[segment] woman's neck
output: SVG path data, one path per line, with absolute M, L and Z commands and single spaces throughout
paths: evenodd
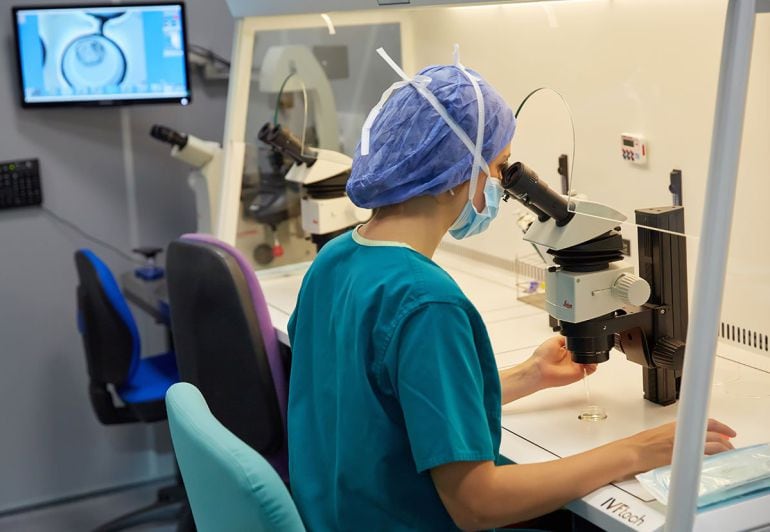
M 402 242 L 431 259 L 452 221 L 447 221 L 446 210 L 437 205 L 434 198 L 428 197 L 422 197 L 411 200 L 399 205 L 378 209 L 372 219 L 360 228 L 359 233 L 367 239 Z

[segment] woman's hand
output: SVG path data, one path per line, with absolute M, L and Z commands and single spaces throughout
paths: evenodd
M 531 357 L 522 363 L 514 367 L 505 369 L 500 372 L 502 395 L 502 403 L 506 404 L 545 388 L 563 386 L 580 380 L 584 374 L 584 369 L 589 375 L 596 371 L 596 364 L 583 365 L 572 362 L 570 351 L 566 350 L 564 337 L 556 336 L 547 340 L 537 348 Z
M 620 440 L 620 444 L 630 444 L 633 450 L 635 459 L 633 472 L 637 473 L 647 471 L 654 468 L 670 464 L 674 447 L 675 423 L 672 422 L 661 426 L 638 433 L 624 440 Z M 729 440 L 736 436 L 736 432 L 730 427 L 714 419 L 709 419 L 708 421 L 704 451 L 705 455 L 711 455 L 735 448 Z
M 597 364 L 579 364 L 572 361 L 570 352 L 565 348 L 565 340 L 563 336 L 554 336 L 541 344 L 527 362 L 533 366 L 537 375 L 539 389 L 563 386 L 573 383 L 583 378 L 584 372 L 590 375 L 597 370 Z

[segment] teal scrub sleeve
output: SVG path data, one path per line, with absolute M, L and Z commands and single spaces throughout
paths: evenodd
M 419 308 L 404 319 L 392 342 L 391 348 L 386 354 L 385 364 L 389 378 L 402 410 L 412 454 L 418 473 L 443 464 L 459 461 L 484 461 L 496 459 L 484 404 L 484 379 L 469 316 L 461 306 L 449 303 L 429 303 Z

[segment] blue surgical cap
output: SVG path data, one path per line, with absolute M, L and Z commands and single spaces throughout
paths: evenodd
M 412 85 L 406 85 L 392 93 L 373 122 L 370 135 L 370 153 L 362 157 L 360 142 L 357 148 L 346 190 L 353 203 L 362 208 L 375 208 L 399 203 L 418 196 L 440 194 L 470 179 L 474 156 L 429 102 Z M 457 66 L 429 66 L 417 74 L 431 77 L 428 88 L 472 141 L 476 142 L 478 119 L 478 105 L 476 93 L 470 80 Z M 512 111 L 497 91 L 472 70 L 466 70 L 476 77 L 484 99 L 485 121 L 482 157 L 488 164 L 511 142 L 516 124 Z

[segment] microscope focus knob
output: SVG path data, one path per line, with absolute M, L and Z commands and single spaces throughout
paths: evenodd
M 658 368 L 673 369 L 678 371 L 682 371 L 685 348 L 685 343 L 678 339 L 667 337 L 662 337 L 656 343 L 652 352 L 652 359 L 654 366 Z
M 633 274 L 622 274 L 616 280 L 611 288 L 612 295 L 625 303 L 636 306 L 640 306 L 647 302 L 651 294 L 651 290 L 647 281 Z

